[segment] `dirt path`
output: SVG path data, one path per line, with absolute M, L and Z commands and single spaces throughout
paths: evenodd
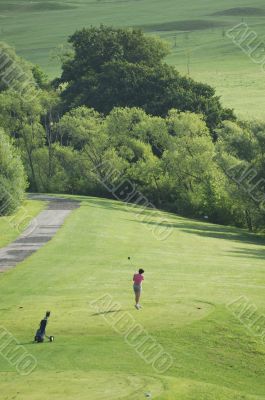
M 58 230 L 63 224 L 66 218 L 72 211 L 80 206 L 78 201 L 62 198 L 55 198 L 50 196 L 38 195 L 30 195 L 30 199 L 48 201 L 47 208 L 40 213 L 32 222 L 28 228 L 13 242 L 0 250 L 0 273 L 14 267 L 42 247 L 49 241 L 51 240 Z

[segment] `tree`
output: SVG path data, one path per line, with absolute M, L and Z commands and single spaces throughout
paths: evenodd
M 32 190 L 37 191 L 39 190 L 38 183 L 35 172 L 36 164 L 34 160 L 34 153 L 39 147 L 43 147 L 45 143 L 45 130 L 41 123 L 40 118 L 43 111 L 42 105 L 38 98 L 31 101 L 24 102 L 23 96 L 21 94 L 11 91 L 6 91 L 0 94 L 0 124 L 15 141 L 16 146 L 20 148 L 21 155 L 30 183 Z
M 126 108 L 114 108 L 105 119 L 105 124 L 106 130 L 111 142 L 115 147 L 124 146 L 130 146 L 131 139 L 137 139 L 145 143 L 150 144 L 155 155 L 160 156 L 169 144 L 170 138 L 168 134 L 166 122 L 163 118 L 147 115 L 142 109 L 134 107 L 132 108 L 124 107 Z
M 106 171 L 111 164 L 114 170 L 116 169 L 115 175 L 119 175 L 119 171 L 126 163 L 118 155 L 115 149 L 111 146 L 109 138 L 104 128 L 104 119 L 99 113 L 94 110 L 83 106 L 72 110 L 64 115 L 54 129 L 59 130 L 64 138 L 73 149 L 79 153 L 80 173 L 87 181 L 82 190 L 87 194 L 100 194 L 110 195 L 107 190 L 101 190 L 104 186 L 103 183 L 108 186 Z M 115 179 L 115 176 L 111 176 L 110 180 Z
M 67 82 L 75 80 L 77 73 L 83 76 L 89 70 L 100 72 L 103 65 L 110 62 L 119 61 L 123 61 L 134 64 L 142 63 L 149 66 L 153 66 L 159 63 L 169 52 L 168 46 L 160 40 L 150 37 L 145 36 L 141 30 L 137 29 L 116 29 L 102 25 L 98 28 L 94 27 L 77 31 L 68 39 L 72 45 L 75 53 L 74 58 L 68 58 L 63 65 L 63 70 L 62 79 Z
M 193 216 L 203 216 L 209 209 L 211 203 L 206 194 L 216 173 L 216 166 L 214 160 L 214 146 L 208 129 L 201 116 L 191 113 L 180 113 L 173 109 L 169 114 L 167 120 L 169 131 L 172 136 L 172 145 L 163 155 L 163 175 L 167 177 L 167 191 L 163 200 L 169 204 L 169 200 L 171 197 L 171 209 L 182 214 Z
M 11 141 L 1 128 L 0 131 L 0 215 L 7 215 L 13 212 L 20 204 L 24 198 L 24 193 L 27 186 L 26 178 L 22 163 L 17 150 L 13 147 Z
M 33 99 L 25 101 L 24 97 L 20 93 L 10 90 L 5 90 L 0 95 L 0 124 L 5 130 L 15 141 L 16 146 L 20 148 L 22 158 L 30 183 L 30 189 L 34 191 L 39 191 L 40 187 L 36 174 L 36 169 L 38 162 L 35 156 L 35 152 L 39 149 L 47 145 L 49 158 L 46 167 L 48 172 L 48 176 L 51 177 L 52 144 L 58 139 L 52 135 L 52 124 L 56 122 L 59 118 L 59 99 L 57 94 L 51 91 L 39 90 L 38 96 Z
M 49 82 L 48 75 L 43 72 L 39 65 L 33 65 L 31 69 L 33 77 L 35 81 L 37 86 L 41 89 L 48 89 L 50 85 Z
M 115 29 L 111 27 L 101 26 L 97 28 L 82 29 L 70 37 L 69 42 L 73 45 L 74 54 L 67 57 L 64 61 L 62 67 L 62 74 L 60 79 L 55 80 L 56 85 L 64 84 L 62 95 L 66 108 L 69 109 L 83 105 L 94 108 L 98 111 L 107 114 L 115 107 L 140 107 L 148 113 L 157 116 L 166 116 L 170 108 L 176 108 L 182 111 L 189 111 L 205 115 L 208 127 L 213 131 L 223 119 L 234 119 L 233 111 L 222 109 L 218 96 L 216 98 L 214 89 L 207 85 L 197 83 L 190 78 L 183 77 L 171 66 L 164 63 L 164 59 L 168 52 L 167 46 L 160 40 L 145 36 L 140 30 L 120 29 Z
M 241 226 L 247 226 L 250 231 L 259 229 L 264 226 L 265 216 L 265 168 L 265 125 L 254 121 L 251 123 L 240 122 L 237 124 L 229 122 L 224 122 L 218 131 L 218 140 L 216 145 L 217 157 L 217 161 L 224 172 L 228 180 L 227 191 L 236 211 L 236 217 L 234 221 Z

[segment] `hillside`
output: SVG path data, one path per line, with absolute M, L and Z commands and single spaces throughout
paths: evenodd
M 12 333 L 18 341 L 37 361 L 36 369 L 28 376 L 19 375 L 4 358 L 0 356 L 0 385 L 1 399 L 32 400 L 47 398 L 54 400 L 90 399 L 97 400 L 121 399 L 132 400 L 144 399 L 147 392 L 155 400 L 210 400 L 265 399 L 264 370 L 265 355 L 264 342 L 239 321 L 227 305 L 244 296 L 257 307 L 257 315 L 264 314 L 264 246 L 262 240 L 244 231 L 187 219 L 169 214 L 162 214 L 164 228 L 170 228 L 166 240 L 158 240 L 157 230 L 161 223 L 161 216 L 151 210 L 139 214 L 140 209 L 128 207 L 121 203 L 97 198 L 79 198 L 82 207 L 74 211 L 54 239 L 16 268 L 0 276 L 1 327 Z M 114 323 L 119 316 L 128 315 L 146 331 L 173 358 L 173 362 L 165 372 L 155 370 L 141 358 L 133 346 L 129 345 Z M 141 267 L 145 269 L 145 277 L 142 312 L 134 310 L 131 277 L 135 269 Z M 55 335 L 55 342 L 39 345 L 31 343 L 39 321 L 48 308 L 53 312 L 48 327 L 48 333 Z M 110 297 L 115 304 L 108 308 L 99 299 Z M 128 262 L 128 255 L 132 258 L 133 266 Z
M 256 32 L 259 41 L 263 42 L 265 31 L 264 25 L 265 11 L 264 3 L 260 0 L 253 0 L 250 8 L 248 0 L 217 1 L 203 0 L 199 2 L 192 0 L 185 1 L 175 0 L 154 1 L 148 0 L 97 0 L 46 1 L 30 2 L 23 0 L 10 1 L 2 0 L 0 5 L 1 39 L 16 47 L 18 52 L 32 62 L 40 64 L 47 73 L 52 77 L 59 74 L 59 63 L 58 59 L 68 36 L 78 28 L 91 25 L 97 25 L 101 23 L 118 26 L 140 26 L 150 34 L 155 34 L 169 41 L 172 51 L 168 61 L 173 64 L 184 74 L 188 73 L 197 80 L 209 83 L 217 89 L 217 93 L 222 96 L 223 102 L 226 106 L 234 107 L 237 113 L 245 118 L 256 117 L 264 119 L 264 91 L 265 87 L 264 72 L 260 65 L 256 64 L 224 35 L 226 30 L 243 21 L 249 25 L 250 29 Z

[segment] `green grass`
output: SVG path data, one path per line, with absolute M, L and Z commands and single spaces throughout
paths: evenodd
M 35 201 L 31 201 L 29 200 L 24 202 L 24 203 L 17 211 L 14 215 L 0 218 L 0 248 L 5 246 L 16 238 L 26 227 L 31 219 L 32 219 L 45 207 L 45 202 Z
M 169 238 L 163 241 L 156 240 L 150 229 L 155 229 L 160 220 L 152 211 L 147 211 L 140 219 L 138 210 L 117 202 L 92 198 L 81 198 L 81 208 L 74 211 L 52 241 L 16 268 L 0 276 L 0 307 L 1 325 L 8 329 L 38 362 L 36 370 L 27 377 L 20 376 L 6 360 L 0 357 L 0 387 L 1 399 L 32 400 L 52 399 L 135 400 L 145 399 L 144 393 L 151 391 L 155 400 L 252 400 L 265 399 L 264 367 L 265 357 L 265 348 L 260 338 L 254 336 L 226 309 L 226 304 L 241 296 L 247 296 L 256 306 L 260 315 L 264 313 L 264 262 L 265 252 L 263 239 L 234 228 L 219 226 L 165 214 L 169 224 L 173 230 Z M 137 354 L 111 326 L 111 321 L 123 313 L 129 312 L 172 356 L 174 360 L 172 367 L 165 374 L 158 374 L 140 358 Z M 131 278 L 134 270 L 127 260 L 128 255 L 133 257 L 134 264 L 146 270 L 142 303 L 144 307 L 140 313 L 134 309 Z M 53 312 L 47 332 L 56 336 L 56 342 L 37 345 L 31 343 L 39 320 L 48 308 Z M 90 307 L 89 302 L 109 293 L 122 306 L 122 312 L 102 315 Z
M 172 48 L 172 53 L 167 60 L 177 67 L 181 73 L 187 74 L 188 69 L 187 64 L 189 59 L 190 75 L 197 80 L 208 83 L 215 87 L 224 105 L 234 108 L 240 117 L 249 118 L 254 117 L 264 119 L 264 111 L 265 101 L 264 95 L 265 85 L 264 72 L 259 65 L 255 64 L 223 34 L 225 30 L 244 20 L 258 34 L 259 40 L 263 41 L 265 37 L 265 28 L 264 19 L 265 8 L 263 0 L 231 0 L 199 0 L 188 0 L 184 2 L 180 0 L 107 0 L 101 1 L 97 0 L 43 1 L 31 2 L 24 0 L 2 0 L 0 6 L 0 27 L 1 39 L 15 46 L 19 54 L 35 63 L 39 63 L 52 78 L 60 73 L 60 66 L 56 55 L 61 46 L 65 44 L 69 35 L 79 28 L 102 23 L 117 26 L 141 26 L 150 34 L 158 35 L 169 41 Z

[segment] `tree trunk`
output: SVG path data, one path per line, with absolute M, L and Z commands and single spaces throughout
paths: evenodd
M 251 215 L 250 211 L 247 208 L 245 211 L 246 222 L 248 227 L 248 230 L 251 232 L 253 232 L 253 227 Z

